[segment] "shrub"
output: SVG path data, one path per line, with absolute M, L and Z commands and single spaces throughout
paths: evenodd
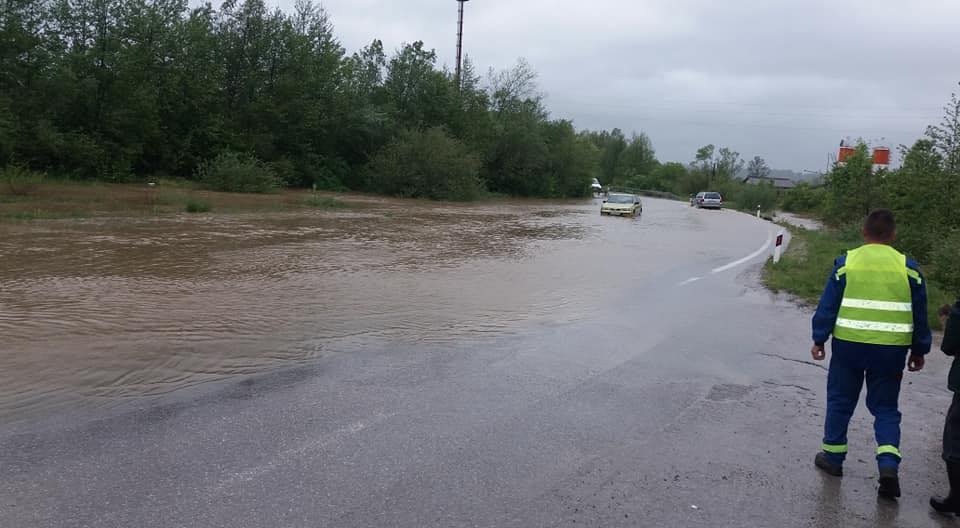
M 204 213 L 209 212 L 213 209 L 210 203 L 205 201 L 195 199 L 191 199 L 186 202 L 185 211 L 188 213 Z
M 266 165 L 270 167 L 277 180 L 285 186 L 293 186 L 299 184 L 299 177 L 297 169 L 294 163 L 289 158 L 283 157 Z
M 419 197 L 443 200 L 465 201 L 478 198 L 485 189 L 479 175 L 481 163 L 477 155 L 461 142 L 450 136 L 441 128 L 433 128 L 425 131 L 410 131 L 403 133 L 373 157 L 366 169 L 367 185 L 371 190 L 403 197 Z
M 782 207 L 785 211 L 793 213 L 808 213 L 817 211 L 821 209 L 826 199 L 826 190 L 823 188 L 813 188 L 808 183 L 804 182 L 799 184 L 793 189 L 786 192 L 782 200 Z
M 203 163 L 197 168 L 196 176 L 203 186 L 211 190 L 227 192 L 254 193 L 266 193 L 276 191 L 280 184 L 272 168 L 254 157 L 239 154 L 232 152 L 224 152 L 212 160 Z
M 958 273 L 958 259 L 960 259 L 960 231 L 953 231 L 934 246 L 931 255 L 929 268 L 930 272 L 930 278 L 941 284 L 949 293 L 960 294 L 960 273 Z
M 755 212 L 758 205 L 762 211 L 771 211 L 777 207 L 778 197 L 777 191 L 771 183 L 761 183 L 759 184 L 740 184 L 731 198 L 734 199 L 741 209 L 751 212 Z
M 24 196 L 34 192 L 45 176 L 43 173 L 35 172 L 21 166 L 11 165 L 0 170 L 0 178 L 7 192 L 13 195 L 20 196 Z

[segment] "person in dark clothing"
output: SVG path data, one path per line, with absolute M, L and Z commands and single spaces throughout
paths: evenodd
M 946 355 L 955 357 L 948 376 L 948 387 L 954 393 L 952 403 L 947 414 L 943 436 L 943 450 L 942 457 L 946 463 L 948 479 L 950 487 L 949 494 L 944 498 L 931 498 L 930 504 L 938 512 L 949 514 L 960 514 L 960 360 L 960 300 L 952 307 L 946 306 L 940 310 L 940 318 L 944 323 L 945 332 L 941 349 Z

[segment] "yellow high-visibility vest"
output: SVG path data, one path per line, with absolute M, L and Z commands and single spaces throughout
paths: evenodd
M 869 244 L 848 252 L 845 265 L 839 270 L 837 278 L 846 275 L 846 285 L 841 307 L 833 334 L 835 338 L 858 343 L 900 346 L 910 346 L 913 341 L 914 324 L 911 287 L 909 281 L 911 276 L 919 280 L 919 273 L 907 267 L 906 256 L 889 246 L 880 244 Z

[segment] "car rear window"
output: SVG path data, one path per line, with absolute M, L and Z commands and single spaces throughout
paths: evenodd
M 721 199 L 721 195 L 718 193 L 706 193 L 704 196 L 705 199 Z

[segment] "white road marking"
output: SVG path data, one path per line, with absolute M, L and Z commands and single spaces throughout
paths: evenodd
M 748 262 L 758 257 L 762 254 L 768 251 L 770 246 L 773 241 L 773 231 L 768 231 L 768 238 L 762 247 L 755 252 L 743 258 L 712 270 L 711 273 L 716 274 L 724 272 Z
M 379 424 L 396 415 L 396 413 L 387 414 L 379 412 L 366 421 L 361 420 L 347 425 L 336 430 L 324 437 L 307 441 L 295 447 L 278 453 L 269 462 L 240 471 L 230 475 L 213 488 L 217 492 L 233 486 L 258 479 L 265 474 L 275 470 L 284 464 L 293 463 L 327 447 L 336 442 L 353 435 L 360 433 L 371 426 Z
M 720 267 L 711 270 L 711 274 L 719 274 L 746 263 L 758 257 L 769 250 L 770 245 L 772 244 L 774 239 L 772 231 L 768 231 L 768 236 L 767 240 L 761 248 L 755 252 L 743 258 Z M 683 287 L 699 281 L 703 279 L 703 277 L 694 277 L 678 284 L 677 287 Z

